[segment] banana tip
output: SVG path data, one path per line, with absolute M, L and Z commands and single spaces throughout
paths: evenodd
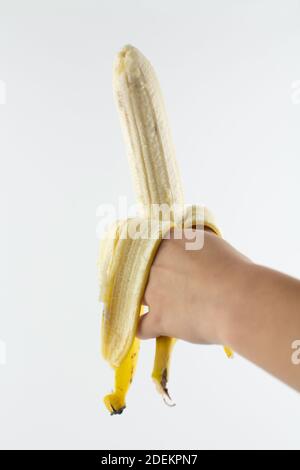
M 126 45 L 121 49 L 117 55 L 115 62 L 115 70 L 118 75 L 120 75 L 124 72 L 126 65 L 127 60 L 128 58 L 132 53 L 135 49 L 132 45 L 128 44 L 129 45 Z
M 172 407 L 176 406 L 176 405 L 173 401 L 169 393 L 167 386 L 167 382 L 166 373 L 162 373 L 162 377 L 157 377 L 154 375 L 152 375 L 152 378 L 159 394 L 162 396 L 164 402 L 167 406 Z
M 123 399 L 116 393 L 111 393 L 113 394 L 106 395 L 103 400 L 105 405 L 107 409 L 110 413 L 112 415 L 121 415 L 126 407 L 126 405 Z
M 231 348 L 227 346 L 224 346 L 223 348 L 225 353 L 227 357 L 227 358 L 232 359 L 233 359 L 234 355 L 234 354 Z

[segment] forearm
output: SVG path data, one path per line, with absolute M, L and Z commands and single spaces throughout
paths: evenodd
M 292 357 L 295 352 L 292 347 L 296 340 L 300 340 L 300 281 L 271 269 L 253 264 L 245 263 L 242 268 L 236 288 L 236 292 L 232 294 L 227 306 L 222 323 L 222 341 L 228 344 L 238 353 L 285 382 L 300 391 L 300 367 Z
M 150 313 L 141 319 L 138 334 L 143 339 L 160 336 L 170 336 L 191 342 L 228 345 L 235 351 L 296 389 L 300 391 L 300 365 L 291 359 L 297 357 L 297 352 L 291 348 L 300 338 L 300 281 L 278 272 L 255 264 L 224 240 L 209 232 L 205 232 L 204 245 L 201 250 L 193 251 L 186 250 L 186 239 L 171 239 L 163 242 L 154 261 L 145 293 L 144 303 L 149 306 Z

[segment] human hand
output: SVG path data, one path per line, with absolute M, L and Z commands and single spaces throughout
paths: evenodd
M 180 239 L 176 239 L 176 230 L 171 232 L 171 238 L 163 240 L 152 265 L 143 303 L 149 307 L 149 313 L 142 316 L 139 326 L 138 335 L 141 339 L 146 339 L 161 336 L 168 336 L 178 338 L 195 343 L 224 344 L 227 316 L 228 312 L 239 299 L 243 286 L 243 271 L 247 269 L 251 261 L 235 249 L 227 242 L 208 230 L 197 229 L 197 234 L 204 236 L 204 243 L 202 248 L 198 250 L 190 250 L 186 249 L 196 229 L 186 229 Z

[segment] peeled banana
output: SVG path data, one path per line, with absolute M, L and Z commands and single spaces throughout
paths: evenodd
M 126 406 L 126 396 L 134 375 L 138 359 L 139 341 L 135 336 L 140 316 L 143 312 L 142 300 L 153 260 L 162 240 L 173 227 L 191 227 L 200 225 L 210 227 L 218 236 L 222 235 L 207 207 L 190 206 L 185 208 L 182 187 L 169 126 L 160 87 L 152 66 L 142 53 L 132 46 L 125 46 L 117 56 L 113 67 L 113 86 L 116 104 L 118 109 L 140 211 L 139 216 L 116 222 L 107 231 L 101 241 L 98 261 L 100 288 L 100 298 L 103 304 L 102 329 L 102 352 L 104 357 L 115 370 L 115 387 L 113 392 L 104 398 L 104 403 L 111 414 L 121 414 Z M 167 387 L 171 355 L 175 342 L 173 338 L 160 337 L 156 339 L 156 351 L 152 377 L 158 390 L 164 397 L 167 402 L 170 398 Z M 232 354 L 229 348 L 224 349 L 229 358 Z

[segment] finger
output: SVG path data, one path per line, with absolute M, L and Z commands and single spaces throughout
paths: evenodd
M 147 301 L 146 295 L 146 291 L 145 291 L 143 296 L 141 304 L 147 307 L 149 307 L 149 303 Z
M 149 312 L 141 316 L 138 327 L 137 333 L 137 337 L 141 339 L 148 339 L 157 337 L 159 335 L 156 321 L 155 320 L 155 316 Z
M 151 301 L 150 300 L 151 297 L 153 301 L 155 291 L 155 287 L 157 283 L 157 279 L 156 268 L 154 264 L 152 264 L 148 279 L 145 288 L 143 297 L 142 302 L 143 305 L 150 306 Z
M 148 280 L 148 281 L 145 288 L 144 293 L 142 300 L 142 304 L 149 307 L 150 305 L 150 279 L 151 273 Z

